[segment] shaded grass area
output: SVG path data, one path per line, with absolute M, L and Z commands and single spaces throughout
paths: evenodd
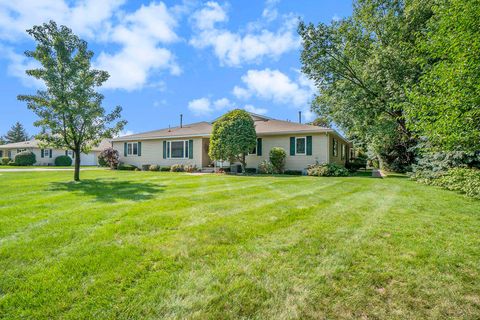
M 69 172 L 31 172 L 1 173 L 0 179 L 6 186 L 0 199 L 0 317 L 46 319 L 55 318 L 149 319 L 168 318 L 274 319 L 361 318 L 401 319 L 410 318 L 480 318 L 480 202 L 451 192 L 416 184 L 400 176 L 384 179 L 375 179 L 364 176 L 342 178 L 190 175 L 177 173 L 84 171 L 82 183 L 72 183 Z

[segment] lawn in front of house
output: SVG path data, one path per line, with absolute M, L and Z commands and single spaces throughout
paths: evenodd
M 480 202 L 452 192 L 417 184 L 401 176 L 379 179 L 362 176 L 339 178 L 199 175 L 153 172 L 84 171 L 81 183 L 72 183 L 71 172 L 0 172 L 2 190 L 0 200 L 0 316 L 7 319 L 23 318 L 40 319 L 63 318 L 84 319 L 214 319 L 263 319 L 374 318 L 385 319 L 480 318 Z

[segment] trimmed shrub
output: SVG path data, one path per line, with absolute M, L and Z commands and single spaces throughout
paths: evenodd
M 283 173 L 285 166 L 286 153 L 284 149 L 279 147 L 275 147 L 270 150 L 269 156 L 270 162 L 273 168 L 275 173 Z
M 362 155 L 360 155 L 352 161 L 347 162 L 345 166 L 350 172 L 355 172 L 359 170 L 360 169 L 366 169 L 367 167 L 367 157 Z
M 117 167 L 118 170 L 122 170 L 133 171 L 139 168 L 136 168 L 138 167 L 128 164 L 119 164 Z
M 257 173 L 257 169 L 255 168 L 245 168 L 245 173 L 249 174 L 253 174 Z
M 349 174 L 348 170 L 344 167 L 336 164 L 331 163 L 333 164 L 323 163 L 325 164 L 321 164 L 309 165 L 307 169 L 307 174 L 310 176 L 322 176 L 327 177 L 332 176 L 339 177 L 344 176 L 348 176 Z
M 480 199 L 480 169 L 454 168 L 449 170 L 439 178 L 430 180 L 430 184 L 442 187 L 448 190 L 458 191 L 467 195 L 474 198 Z
M 194 165 L 185 165 L 184 167 L 184 171 L 190 173 L 195 172 L 197 171 L 197 167 Z
M 161 166 L 160 171 L 164 172 L 168 172 L 171 171 L 171 167 L 167 166 L 163 167 L 162 168 Z
M 71 166 L 72 164 L 72 160 L 69 156 L 63 155 L 56 157 L 54 162 L 56 166 Z
M 9 159 L 11 158 L 6 157 L 2 157 L 1 160 L 1 164 L 4 165 L 8 165 L 11 160 Z
M 184 172 L 185 170 L 184 171 L 184 166 L 181 164 L 175 164 L 171 166 L 170 171 L 173 172 Z
M 98 157 L 100 167 L 101 166 L 109 167 L 113 169 L 117 167 L 119 163 L 119 152 L 116 150 L 112 148 L 107 148 L 102 151 Z
M 266 160 L 264 160 L 259 164 L 258 168 L 258 172 L 262 174 L 270 174 L 274 173 L 274 168 L 270 161 Z
M 30 151 L 24 151 L 15 155 L 15 159 L 14 161 L 16 165 L 23 166 L 28 166 L 32 165 L 36 163 L 36 157 L 34 153 Z
M 150 165 L 149 167 L 149 171 L 160 171 L 160 166 L 158 165 Z
M 301 175 L 304 173 L 300 170 L 285 170 L 284 173 L 286 175 Z

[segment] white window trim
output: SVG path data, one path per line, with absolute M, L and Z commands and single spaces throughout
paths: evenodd
M 190 152 L 189 147 L 189 140 L 168 140 L 167 143 L 168 153 L 168 157 L 165 158 L 170 159 L 178 159 L 182 160 L 189 159 L 189 155 L 186 151 Z M 171 151 L 172 142 L 183 142 L 184 146 L 183 147 L 183 157 L 172 157 L 172 149 Z
M 138 156 L 138 142 L 128 142 L 127 145 L 127 156 Z M 137 150 L 136 148 L 137 153 L 134 153 L 134 149 L 133 145 L 136 144 L 137 146 Z M 131 153 L 129 153 L 129 145 L 131 145 Z
M 295 155 L 306 155 L 307 147 L 307 141 L 306 136 L 302 137 L 295 137 Z M 304 139 L 305 145 L 304 149 L 304 153 L 298 153 L 297 150 L 297 140 L 299 139 Z
M 43 156 L 44 154 L 43 158 L 49 158 L 50 156 L 50 149 L 43 149 Z

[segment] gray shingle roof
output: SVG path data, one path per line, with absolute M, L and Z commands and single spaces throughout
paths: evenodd
M 0 149 L 14 149 L 35 148 L 40 148 L 39 143 L 40 145 L 40 141 L 35 139 L 30 140 L 21 142 L 13 143 L 2 145 L 0 145 Z M 105 139 L 101 141 L 99 145 L 92 148 L 92 151 L 101 151 L 109 147 L 111 147 L 111 140 L 107 139 Z
M 129 141 L 136 140 L 169 138 L 186 137 L 206 137 L 210 136 L 212 129 L 212 123 L 206 122 L 199 122 L 197 123 L 189 124 L 179 127 L 180 126 L 124 136 L 113 139 L 113 141 Z M 301 133 L 332 132 L 333 130 L 329 128 L 297 123 L 269 118 L 254 114 L 251 114 L 254 120 L 257 134 L 262 135 L 276 135 L 296 133 Z

